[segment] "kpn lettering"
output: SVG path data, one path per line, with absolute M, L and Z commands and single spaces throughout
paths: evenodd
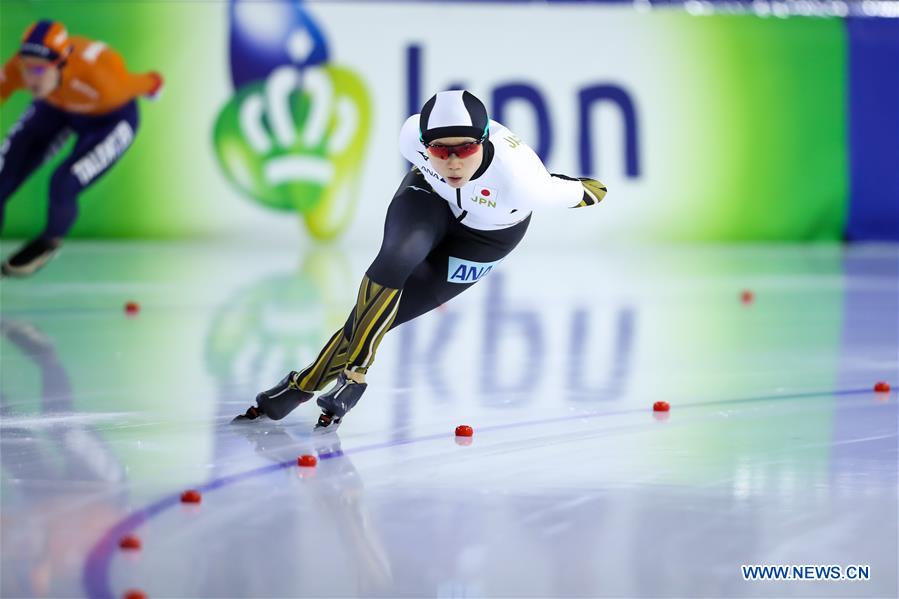
M 466 260 L 454 257 L 450 257 L 448 263 L 448 270 L 447 281 L 451 283 L 464 284 L 468 284 L 476 282 L 488 274 L 500 261 L 488 263 L 483 263 Z

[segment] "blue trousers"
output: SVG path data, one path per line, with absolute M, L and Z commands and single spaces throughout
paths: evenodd
M 76 135 L 77 139 L 71 154 L 56 168 L 50 180 L 47 224 L 41 236 L 48 239 L 62 237 L 72 228 L 78 213 L 77 197 L 85 189 L 100 179 L 117 162 L 132 143 L 138 127 L 138 109 L 134 101 L 110 113 L 98 116 L 79 115 L 62 111 L 42 101 L 36 101 L 30 105 L 8 133 L 0 148 L 0 231 L 7 201 L 35 170 L 52 157 L 61 149 L 70 135 Z

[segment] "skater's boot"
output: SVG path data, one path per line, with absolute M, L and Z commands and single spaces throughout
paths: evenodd
M 256 397 L 256 406 L 251 406 L 244 415 L 240 416 L 236 420 L 252 420 L 264 415 L 273 420 L 278 420 L 282 419 L 299 406 L 313 397 L 313 393 L 301 390 L 296 384 L 297 372 L 293 370 L 276 385 L 270 389 L 259 393 Z
M 322 411 L 315 429 L 327 429 L 332 430 L 337 428 L 345 415 L 356 405 L 367 387 L 367 383 L 358 383 L 347 377 L 345 372 L 341 372 L 332 388 L 318 397 L 317 402 Z
M 2 275 L 16 277 L 23 277 L 33 274 L 53 258 L 62 244 L 59 239 L 51 239 L 37 238 L 27 243 L 2 264 Z

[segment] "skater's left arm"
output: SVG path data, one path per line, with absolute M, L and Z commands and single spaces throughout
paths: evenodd
M 559 188 L 563 186 L 566 188 L 559 191 L 559 196 L 569 197 L 577 194 L 581 194 L 576 203 L 572 204 L 565 204 L 572 208 L 576 208 L 590 206 L 598 204 L 605 196 L 607 192 L 606 186 L 600 181 L 589 178 L 581 177 L 575 178 L 560 174 L 550 174 L 550 179 L 555 187 Z
M 518 182 L 523 196 L 529 199 L 528 203 L 532 209 L 553 208 L 576 208 L 596 205 L 605 197 L 607 190 L 604 184 L 593 179 L 585 178 L 575 178 L 564 175 L 548 173 L 539 158 L 535 155 L 534 162 L 528 172 L 528 176 L 520 177 Z
M 99 68 L 94 79 L 97 87 L 103 96 L 111 99 L 116 104 L 127 102 L 139 96 L 147 96 L 152 97 L 158 94 L 162 86 L 162 78 L 158 73 L 152 72 L 137 74 L 133 74 L 128 71 L 124 60 L 119 53 L 110 48 L 106 48 L 99 57 L 98 64 Z
M 575 178 L 560 174 L 550 174 L 537 154 L 527 144 L 519 143 L 509 150 L 510 175 L 516 188 L 516 195 L 529 209 L 558 208 L 576 208 L 596 205 L 605 197 L 607 190 L 604 184 L 596 180 L 588 178 Z

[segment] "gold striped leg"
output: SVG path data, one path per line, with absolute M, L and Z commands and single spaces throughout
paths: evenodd
M 301 390 L 309 392 L 321 390 L 345 368 L 349 343 L 344 336 L 344 331 L 342 327 L 336 331 L 325 345 L 314 362 L 296 375 L 296 384 Z
M 322 388 L 336 378 L 342 371 L 346 369 L 347 363 L 347 350 L 350 342 L 346 342 L 343 346 L 343 351 L 338 352 L 330 363 L 320 386 L 319 389 Z
M 365 374 L 373 362 L 378 345 L 396 317 L 402 290 L 382 286 L 375 283 L 365 276 L 361 283 L 354 314 L 353 331 L 349 344 L 346 368 L 350 371 Z

